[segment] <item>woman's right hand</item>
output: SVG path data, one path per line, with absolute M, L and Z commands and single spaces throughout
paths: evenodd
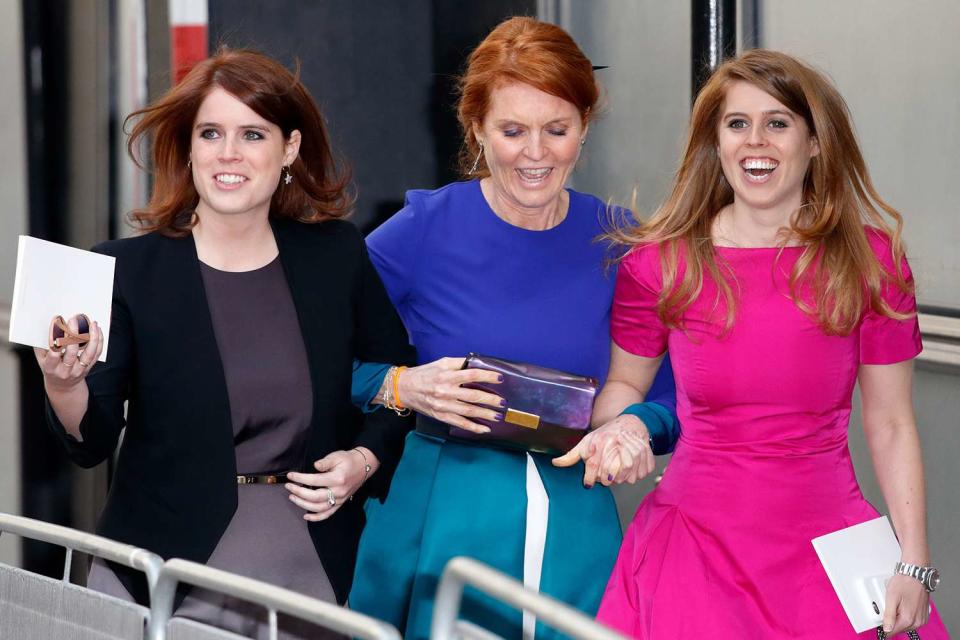
M 94 321 L 90 327 L 90 340 L 82 349 L 76 344 L 69 345 L 59 350 L 35 348 L 34 352 L 43 375 L 45 388 L 50 396 L 75 391 L 101 355 L 103 344 L 103 334 L 98 324 Z M 78 332 L 78 324 L 76 316 L 68 320 L 67 324 L 74 333 Z
M 461 386 L 467 383 L 484 383 L 497 384 L 502 382 L 502 376 L 496 372 L 479 369 L 462 369 L 464 359 L 447 357 L 426 364 L 401 370 L 397 383 L 400 402 L 412 410 L 463 429 L 478 433 L 488 433 L 489 428 L 472 420 L 477 418 L 492 421 L 502 421 L 505 402 L 499 395 Z
M 44 386 L 51 406 L 67 433 L 79 442 L 84 441 L 79 427 L 88 407 L 89 393 L 85 381 L 86 376 L 100 357 L 103 347 L 103 335 L 98 323 L 92 322 L 89 329 L 90 339 L 82 350 L 77 344 L 69 345 L 59 350 L 34 348 L 34 351 L 44 378 Z M 77 319 L 73 317 L 66 323 L 75 334 L 78 330 Z

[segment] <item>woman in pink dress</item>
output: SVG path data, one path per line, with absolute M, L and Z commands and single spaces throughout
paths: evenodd
M 621 239 L 633 247 L 620 264 L 612 318 L 613 355 L 607 383 L 597 402 L 593 421 L 600 427 L 559 463 L 583 458 L 604 483 L 634 480 L 652 469 L 643 422 L 623 408 L 642 399 L 667 348 L 675 370 L 682 436 L 661 483 L 642 503 L 628 531 L 598 614 L 600 620 L 636 638 L 857 638 L 812 547 L 811 539 L 879 516 L 858 488 L 846 440 L 854 384 L 860 382 L 863 424 L 880 485 L 901 545 L 903 563 L 929 568 L 921 449 L 911 403 L 912 360 L 921 350 L 912 279 L 901 241 L 902 218 L 875 193 L 841 97 L 824 76 L 788 55 L 756 49 L 720 67 L 697 98 L 685 153 L 670 197 L 650 221 L 623 232 Z M 928 569 L 926 581 L 898 574 L 888 584 L 883 625 L 891 636 L 918 628 L 924 640 L 949 637 L 935 610 L 928 614 L 929 593 L 938 577 Z

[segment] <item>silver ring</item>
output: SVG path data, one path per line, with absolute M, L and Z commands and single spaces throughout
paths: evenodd
M 336 505 L 336 499 L 333 491 L 331 488 L 327 488 L 327 498 L 328 504 L 332 507 Z

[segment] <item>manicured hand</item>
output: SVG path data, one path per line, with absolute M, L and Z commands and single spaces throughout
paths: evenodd
M 587 488 L 591 487 L 598 481 L 605 485 L 621 482 L 634 482 L 652 472 L 655 466 L 653 454 L 649 447 L 649 434 L 645 424 L 635 415 L 621 415 L 589 433 L 569 452 L 553 460 L 554 466 L 565 467 L 572 466 L 582 460 L 585 464 L 583 483 Z
M 489 428 L 472 420 L 478 418 L 490 421 L 500 421 L 505 403 L 500 396 L 479 390 L 462 387 L 465 383 L 485 383 L 496 384 L 503 381 L 499 373 L 480 369 L 462 369 L 464 358 L 442 358 L 433 362 L 403 370 L 398 381 L 399 394 L 403 405 L 417 412 L 466 430 L 478 433 L 488 433 Z

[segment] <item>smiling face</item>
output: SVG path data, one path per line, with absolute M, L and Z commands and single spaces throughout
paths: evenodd
M 727 91 L 718 128 L 718 149 L 723 172 L 734 193 L 734 206 L 769 212 L 786 219 L 801 206 L 803 198 L 803 184 L 811 159 L 819 153 L 819 147 L 803 118 L 793 112 L 766 92 L 751 84 L 740 81 L 732 84 Z
M 271 198 L 278 187 L 282 167 L 293 162 L 299 150 L 300 133 L 294 130 L 286 140 L 278 126 L 266 120 L 235 97 L 221 88 L 215 87 L 203 100 L 197 113 L 191 135 L 191 162 L 194 184 L 199 196 L 199 201 L 196 211 L 201 220 L 208 215 L 250 215 L 268 217 Z
M 581 140 L 586 133 L 579 111 L 572 103 L 522 83 L 512 83 L 497 87 L 491 92 L 489 108 L 482 123 L 474 129 L 475 136 L 483 145 L 485 161 L 490 172 L 490 182 L 496 199 L 501 206 L 529 215 L 545 211 L 556 204 L 579 155 Z

